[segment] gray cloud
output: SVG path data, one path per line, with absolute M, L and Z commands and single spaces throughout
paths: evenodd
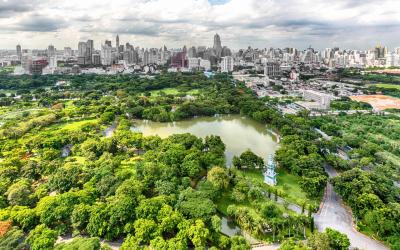
M 23 19 L 14 25 L 12 29 L 20 31 L 42 32 L 49 32 L 56 31 L 67 26 L 67 24 L 63 19 L 59 18 L 52 18 L 41 16 L 35 15 L 33 15 Z
M 15 14 L 31 11 L 35 9 L 35 3 L 38 1 L 34 0 L 30 1 L 28 0 L 24 0 L 18 1 L 18 3 L 12 1 L 8 1 L 0 0 L 0 18 L 7 18 Z

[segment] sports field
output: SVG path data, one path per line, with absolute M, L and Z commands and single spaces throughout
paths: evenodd
M 400 109 L 400 99 L 388 96 L 382 95 L 362 95 L 360 96 L 351 96 L 350 98 L 355 101 L 364 102 L 369 103 L 374 109 L 375 110 L 379 110 L 379 111 L 387 109 Z

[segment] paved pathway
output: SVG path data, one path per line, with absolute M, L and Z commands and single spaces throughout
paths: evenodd
M 346 208 L 341 199 L 336 193 L 332 185 L 328 182 L 326 189 L 324 197 L 322 204 L 318 213 L 314 215 L 316 227 L 321 231 L 328 227 L 335 229 L 341 232 L 346 234 L 350 240 L 352 248 L 356 248 L 368 250 L 385 250 L 389 248 L 384 245 L 380 242 L 373 239 L 355 230 L 354 226 L 353 221 L 352 213 L 350 209 Z M 332 177 L 337 176 L 337 172 L 330 166 L 326 165 L 325 169 L 329 176 Z

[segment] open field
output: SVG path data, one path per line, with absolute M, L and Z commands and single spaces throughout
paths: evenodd
M 185 93 L 190 95 L 194 94 L 198 94 L 200 90 L 194 89 L 187 92 L 181 92 L 176 88 L 165 88 L 161 90 L 158 90 L 150 91 L 152 97 L 156 97 L 160 96 L 161 93 L 165 93 L 167 95 L 176 95 L 180 93 Z
M 374 84 L 370 86 L 375 86 L 379 88 L 385 88 L 392 89 L 396 89 L 400 90 L 400 85 L 396 84 Z
M 278 175 L 277 176 L 277 184 L 276 188 L 278 189 L 280 193 L 284 194 L 284 198 L 291 202 L 301 206 L 304 201 L 310 204 L 314 204 L 315 205 L 319 203 L 319 201 L 313 199 L 309 199 L 304 191 L 300 188 L 300 181 L 301 177 L 288 173 L 282 169 L 278 168 L 277 171 Z M 242 172 L 246 177 L 259 182 L 264 182 L 264 178 L 261 170 L 247 170 Z
M 388 96 L 382 95 L 363 95 L 361 96 L 351 96 L 350 98 L 355 101 L 364 102 L 368 103 L 375 109 L 373 110 L 377 110 L 381 111 L 387 109 L 400 109 L 400 99 Z

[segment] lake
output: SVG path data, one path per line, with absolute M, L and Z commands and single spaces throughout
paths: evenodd
M 274 134 L 270 132 L 266 126 L 248 118 L 237 115 L 226 115 L 228 116 L 212 117 L 201 117 L 177 122 L 165 123 L 154 122 L 145 120 L 138 120 L 134 122 L 135 126 L 130 129 L 133 131 L 138 132 L 142 132 L 144 136 L 155 135 L 165 138 L 173 134 L 191 133 L 192 134 L 204 138 L 208 135 L 219 135 L 227 147 L 225 153 L 228 166 L 231 165 L 232 159 L 234 155 L 239 155 L 246 150 L 249 149 L 261 157 L 266 161 L 269 154 L 274 154 L 278 146 L 277 139 Z

